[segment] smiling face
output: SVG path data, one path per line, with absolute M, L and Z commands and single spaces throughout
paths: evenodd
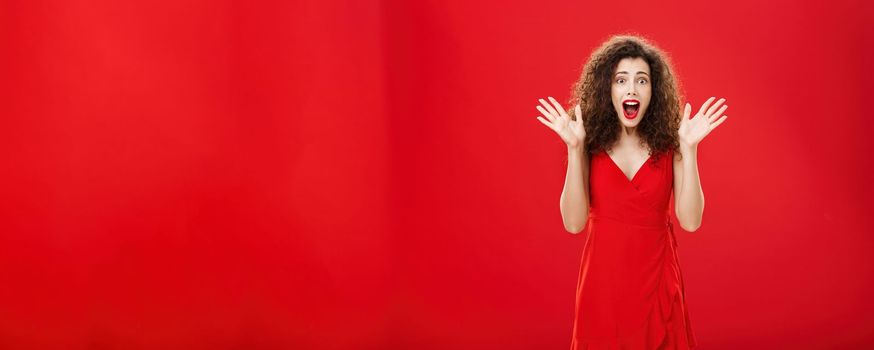
M 650 68 L 647 62 L 642 58 L 624 58 L 618 64 L 614 72 L 611 88 L 612 102 L 621 124 L 626 127 L 636 127 L 644 117 L 652 95 Z

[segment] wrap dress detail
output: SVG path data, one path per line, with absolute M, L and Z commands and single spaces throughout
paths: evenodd
M 664 152 L 658 159 L 651 155 L 630 180 L 605 151 L 599 151 L 592 155 L 590 166 L 590 214 L 584 231 L 586 235 L 576 293 L 576 301 L 571 350 L 588 349 L 642 350 L 657 349 L 689 349 L 697 346 L 685 300 L 684 284 L 669 206 L 673 188 L 673 151 Z

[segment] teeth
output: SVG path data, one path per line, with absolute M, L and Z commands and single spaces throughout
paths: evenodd
M 625 102 L 625 104 L 632 105 L 638 105 L 638 102 L 634 102 L 630 101 L 629 102 Z

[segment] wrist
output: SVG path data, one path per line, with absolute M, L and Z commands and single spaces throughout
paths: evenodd
M 685 144 L 681 142 L 680 145 L 680 149 L 682 153 L 692 153 L 697 152 L 697 145 L 691 145 Z
M 576 153 L 580 154 L 584 153 L 585 149 L 585 145 L 582 143 L 574 145 L 567 144 L 568 151 L 570 153 Z

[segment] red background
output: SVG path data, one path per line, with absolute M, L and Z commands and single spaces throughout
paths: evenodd
M 680 3 L 539 1 L 530 3 L 384 0 L 380 1 L 138 1 L 3 1 L 0 7 L 0 151 L 2 155 L 0 233 L 0 349 L 561 349 L 570 345 L 575 287 L 584 237 L 563 231 L 558 206 L 567 155 L 559 138 L 535 119 L 537 98 L 552 96 L 564 101 L 591 51 L 612 34 L 630 31 L 642 33 L 670 54 L 688 99 L 696 108 L 709 96 L 727 97 L 729 119 L 700 144 L 699 168 L 707 204 L 702 227 L 696 233 L 677 232 L 690 312 L 701 349 L 853 349 L 874 347 L 874 238 L 870 107 L 874 42 L 872 6 L 863 0 L 687 2 Z

